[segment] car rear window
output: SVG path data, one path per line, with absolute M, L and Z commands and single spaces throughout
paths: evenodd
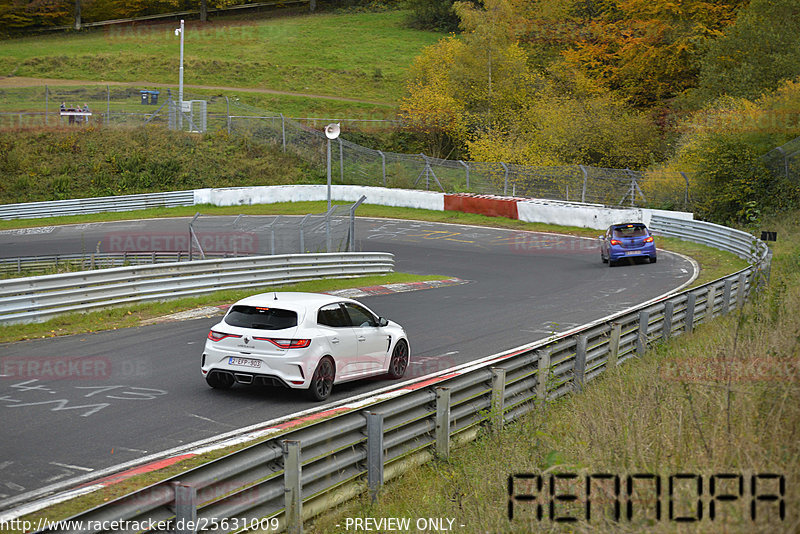
M 228 324 L 232 326 L 255 329 L 268 330 L 279 330 L 297 326 L 298 322 L 297 312 L 277 308 L 259 307 L 240 305 L 235 305 L 223 320 Z
M 629 227 L 628 226 L 624 227 L 618 227 L 614 229 L 615 237 L 640 237 L 647 236 L 647 230 L 645 226 L 633 226 Z

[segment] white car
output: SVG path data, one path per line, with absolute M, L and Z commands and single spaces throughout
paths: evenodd
M 289 292 L 271 292 L 248 297 L 233 304 L 221 321 L 210 329 L 202 357 L 201 371 L 210 387 L 225 389 L 235 384 L 278 385 L 296 389 L 305 389 L 313 400 L 323 400 L 329 397 L 333 384 L 380 375 L 395 379 L 403 377 L 409 363 L 410 349 L 406 334 L 401 326 L 376 314 L 355 300 L 322 294 Z

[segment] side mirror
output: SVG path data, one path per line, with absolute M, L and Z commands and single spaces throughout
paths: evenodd
M 383 317 L 379 317 L 378 320 L 378 326 L 380 327 L 384 327 L 388 325 L 389 323 L 387 319 Z
M 600 235 L 599 237 L 598 235 L 598 239 L 603 240 L 605 239 L 605 236 L 604 235 Z

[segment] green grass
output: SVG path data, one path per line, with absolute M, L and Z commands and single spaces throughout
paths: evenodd
M 394 105 L 402 95 L 407 69 L 423 48 L 437 41 L 444 34 L 411 29 L 405 25 L 406 12 L 401 10 L 339 14 L 329 13 L 261 20 L 220 20 L 203 25 L 189 22 L 185 35 L 184 84 L 261 88 L 307 94 L 334 96 L 357 96 L 361 99 Z M 112 26 L 105 29 L 72 34 L 43 35 L 0 41 L 0 75 L 9 75 L 84 80 L 132 81 L 141 80 L 157 83 L 177 83 L 179 43 L 173 32 L 175 24 L 171 22 L 133 27 Z
M 324 169 L 310 164 L 270 143 L 253 141 L 243 136 L 230 136 L 224 131 L 202 136 L 194 136 L 159 128 L 114 129 L 111 136 L 106 128 L 83 128 L 39 129 L 20 132 L 0 131 L 0 204 L 104 196 L 213 187 L 309 183 L 324 183 Z
M 507 532 L 512 533 L 540 532 L 757 533 L 797 532 L 800 521 L 800 383 L 798 364 L 800 341 L 800 227 L 796 213 L 769 224 L 779 232 L 770 284 L 739 312 L 699 326 L 693 334 L 681 336 L 621 365 L 588 385 L 585 391 L 548 403 L 496 434 L 482 433 L 477 440 L 454 450 L 449 461 L 432 462 L 410 471 L 387 483 L 375 504 L 366 495 L 306 524 L 305 533 L 340 532 L 347 518 L 455 518 L 459 533 Z M 557 523 L 548 519 L 548 486 L 544 487 L 544 518 L 536 519 L 535 503 L 515 503 L 515 520 L 508 520 L 508 476 L 521 473 L 548 474 L 560 473 L 620 475 L 623 519 L 617 523 L 604 517 L 595 492 L 592 521 L 585 521 L 585 484 L 574 487 L 565 482 L 559 493 L 579 493 L 577 508 L 560 501 L 557 514 L 580 517 L 577 523 Z M 662 520 L 625 519 L 625 476 L 639 473 L 660 475 L 662 482 Z M 681 524 L 668 520 L 669 475 L 691 473 L 703 476 L 703 521 Z M 759 503 L 759 520 L 750 520 L 750 474 L 773 473 L 786 475 L 785 520 L 779 520 L 777 507 Z M 709 477 L 720 472 L 744 475 L 743 497 L 734 502 L 718 503 L 716 520 L 709 520 Z M 695 510 L 696 492 L 679 496 L 680 516 Z M 634 501 L 640 511 L 649 506 L 651 518 L 654 502 L 648 495 Z M 726 370 L 735 365 L 753 370 L 727 378 Z M 709 366 L 711 360 L 726 360 L 725 365 Z M 776 482 L 769 489 L 779 492 Z
M 286 117 L 301 119 L 310 126 L 320 128 L 333 120 L 342 121 L 351 128 L 356 127 L 360 129 L 390 128 L 390 123 L 372 123 L 376 121 L 393 121 L 397 119 L 396 106 L 392 103 L 368 103 L 299 95 L 252 92 L 245 89 L 202 89 L 191 87 L 184 90 L 186 100 L 207 100 L 209 114 L 225 115 L 229 112 L 232 116 L 254 114 L 254 107 L 259 115 L 267 112 L 275 116 L 281 113 Z M 105 85 L 68 85 L 48 84 L 46 98 L 44 85 L 33 87 L 0 87 L 0 112 L 10 113 L 21 112 L 50 113 L 48 124 L 52 126 L 59 122 L 56 113 L 61 102 L 80 105 L 87 104 L 92 111 L 103 115 L 107 112 L 149 114 L 154 113 L 167 97 L 167 89 L 177 100 L 177 89 L 163 84 L 133 82 L 125 85 Z M 159 89 L 159 105 L 141 105 L 140 89 Z M 24 119 L 23 127 L 45 126 L 43 117 L 37 116 Z M 3 117 L 0 127 L 19 127 L 19 116 Z M 327 122 L 316 122 L 306 119 L 321 119 Z M 166 108 L 160 114 L 166 118 Z M 115 123 L 121 119 L 114 117 Z

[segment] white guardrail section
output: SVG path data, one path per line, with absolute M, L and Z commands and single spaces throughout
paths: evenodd
M 38 202 L 0 205 L 0 219 L 14 219 L 39 218 L 88 214 L 106 212 L 127 211 L 154 208 L 160 208 L 186 206 L 194 206 L 194 190 L 183 191 L 117 196 Z
M 83 312 L 110 306 L 157 300 L 164 300 L 228 289 L 252 288 L 329 277 L 342 277 L 392 272 L 394 267 L 393 255 L 389 253 L 323 253 L 287 255 L 258 256 L 127 267 L 40 276 L 0 281 L 0 324 L 42 322 L 56 315 L 71 312 Z
M 167 521 L 196 518 L 218 526 L 203 532 L 229 532 L 241 527 L 241 521 L 275 517 L 290 532 L 301 532 L 302 522 L 364 491 L 377 492 L 384 481 L 435 457 L 446 459 L 452 443 L 473 439 L 485 426 L 499 427 L 534 409 L 538 402 L 554 399 L 581 388 L 610 368 L 643 354 L 649 345 L 692 330 L 698 324 L 741 307 L 752 290 L 762 281 L 771 256 L 766 246 L 743 232 L 705 223 L 659 217 L 652 222 L 662 235 L 675 235 L 704 242 L 756 260 L 750 267 L 702 286 L 661 298 L 538 342 L 451 369 L 382 392 L 375 400 L 329 409 L 325 419 L 292 431 L 280 426 L 268 439 L 77 515 L 71 519 L 93 522 L 119 520 L 144 521 Z M 224 518 L 236 518 L 238 526 L 228 522 Z

